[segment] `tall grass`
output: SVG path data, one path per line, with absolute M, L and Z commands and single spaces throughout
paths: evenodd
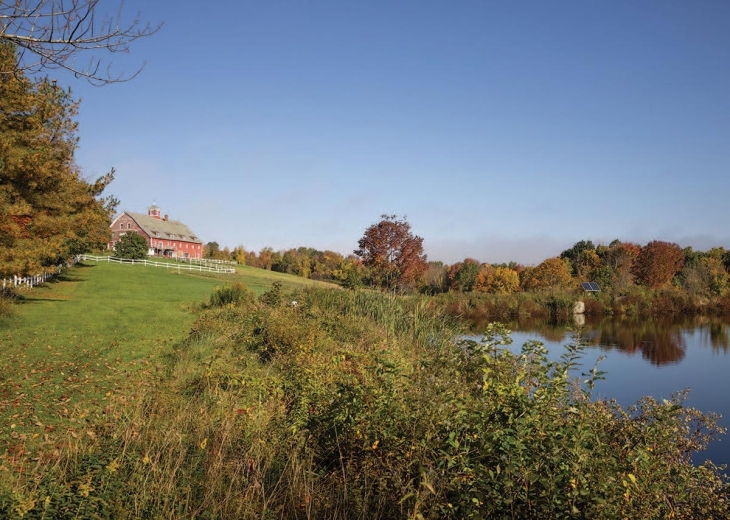
M 4 291 L 0 288 L 0 319 L 4 319 L 12 317 L 14 314 L 14 308 L 15 298 L 14 294 L 9 291 Z
M 373 291 L 307 291 L 306 300 L 311 311 L 326 316 L 339 318 L 337 324 L 341 326 L 347 322 L 346 318 L 355 316 L 379 327 L 392 337 L 399 337 L 414 341 L 420 346 L 443 341 L 453 337 L 456 330 L 462 330 L 463 323 L 447 313 L 429 297 L 405 297 Z

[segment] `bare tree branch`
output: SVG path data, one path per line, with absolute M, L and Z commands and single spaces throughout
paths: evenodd
M 51 69 L 67 69 L 79 78 L 85 78 L 91 83 L 97 85 L 128 81 L 137 76 L 144 67 L 144 63 L 131 74 L 114 73 L 111 62 L 105 65 L 98 54 L 103 51 L 128 53 L 131 42 L 158 32 L 161 26 L 142 22 L 139 13 L 128 23 L 122 23 L 123 0 L 119 4 L 116 15 L 99 12 L 101 0 L 0 0 L 0 41 L 12 42 L 18 49 L 19 69 L 32 74 Z M 88 56 L 88 62 L 81 63 L 81 55 Z M 0 70 L 0 75 L 14 72 Z

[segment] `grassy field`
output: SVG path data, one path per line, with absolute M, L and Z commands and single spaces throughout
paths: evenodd
M 238 268 L 236 274 L 180 273 L 152 267 L 86 262 L 78 265 L 51 282 L 23 293 L 12 317 L 0 320 L 0 370 L 4 376 L 0 381 L 0 424 L 8 426 L 0 428 L 0 477 L 15 464 L 53 454 L 67 437 L 83 435 L 89 423 L 103 419 L 109 403 L 138 399 L 148 385 L 163 369 L 163 359 L 189 332 L 198 312 L 215 287 L 234 282 L 241 282 L 258 295 L 278 280 L 287 288 L 324 284 L 249 267 Z

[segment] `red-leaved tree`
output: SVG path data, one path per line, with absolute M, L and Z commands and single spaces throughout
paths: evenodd
M 633 265 L 633 272 L 639 282 L 644 285 L 651 288 L 658 288 L 668 283 L 672 278 L 682 268 L 684 261 L 684 255 L 680 246 L 674 243 L 659 241 L 652 241 L 641 249 Z
M 359 248 L 353 252 L 362 259 L 364 265 L 370 268 L 373 284 L 391 290 L 398 288 L 405 288 L 414 283 L 425 271 L 427 267 L 427 258 L 423 251 L 423 238 L 413 235 L 409 224 L 404 217 L 400 219 L 395 215 L 382 215 L 379 222 L 368 227 L 363 236 L 358 243 Z

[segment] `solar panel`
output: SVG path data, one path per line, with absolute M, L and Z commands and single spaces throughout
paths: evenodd
M 599 292 L 600 290 L 599 286 L 594 282 L 582 282 L 581 285 L 584 290 L 590 292 Z

